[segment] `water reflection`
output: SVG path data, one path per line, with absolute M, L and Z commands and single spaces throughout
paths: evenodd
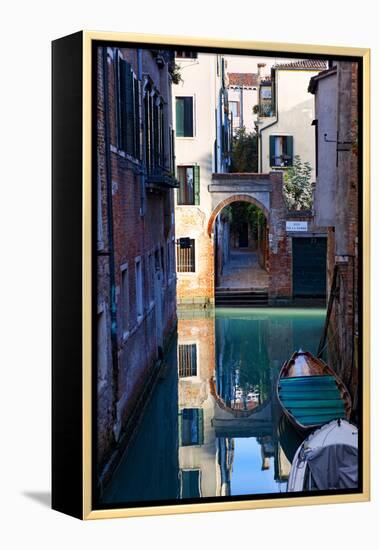
M 284 492 L 294 451 L 300 443 L 292 428 L 285 423 L 275 397 L 275 382 L 281 364 L 299 347 L 315 353 L 324 322 L 324 310 L 269 309 L 251 310 L 218 309 L 214 312 L 187 311 L 180 314 L 178 325 L 178 342 L 171 347 L 163 377 L 158 384 L 135 439 L 106 490 L 103 499 L 107 503 L 201 498 L 206 497 Z

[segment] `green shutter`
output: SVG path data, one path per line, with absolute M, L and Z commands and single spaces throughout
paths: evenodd
M 183 137 L 184 135 L 184 102 L 183 98 L 176 98 L 176 133 L 177 137 Z
M 141 125 L 140 114 L 140 82 L 136 79 L 134 79 L 134 117 L 135 123 L 134 121 L 135 133 L 135 156 L 137 159 L 141 159 L 140 148 L 140 129 Z
M 269 140 L 270 140 L 269 144 L 270 148 L 270 166 L 275 166 L 275 136 L 269 136 Z
M 198 166 L 194 166 L 194 202 L 195 206 L 200 204 L 200 167 Z
M 286 154 L 289 158 L 287 166 L 292 166 L 293 164 L 293 136 L 287 136 L 286 139 Z
M 181 409 L 178 413 L 178 442 L 179 446 L 182 446 L 182 434 L 183 422 L 182 411 Z
M 134 80 L 133 75 L 130 64 L 126 62 L 126 67 L 125 72 L 126 91 L 125 95 L 126 111 L 126 151 L 132 155 L 136 154 L 135 153 L 135 110 L 134 87 Z
M 191 97 L 185 97 L 184 100 L 184 134 L 182 134 L 186 137 L 193 137 L 194 133 L 193 132 L 193 98 Z
M 125 61 L 119 58 L 119 115 L 120 113 L 119 128 L 118 145 L 120 149 L 125 150 L 126 148 L 126 128 L 127 124 L 126 101 L 126 79 L 127 65 Z
M 198 440 L 198 444 L 200 445 L 204 444 L 204 424 L 203 409 L 198 409 L 198 436 L 199 434 Z

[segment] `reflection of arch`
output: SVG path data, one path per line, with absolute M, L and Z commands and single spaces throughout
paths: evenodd
M 210 216 L 208 223 L 207 231 L 209 236 L 211 236 L 213 226 L 217 216 L 221 211 L 224 207 L 234 202 L 247 202 L 253 204 L 262 210 L 267 220 L 269 219 L 269 212 L 265 206 L 257 199 L 249 195 L 243 194 L 236 194 L 238 195 L 233 195 L 221 201 L 213 210 Z
M 215 379 L 213 376 L 210 380 L 210 390 L 213 397 L 220 408 L 225 411 L 228 412 L 232 415 L 237 418 L 245 418 L 253 415 L 262 410 L 266 406 L 268 402 L 267 400 L 259 405 L 250 410 L 235 409 L 227 405 L 217 392 Z

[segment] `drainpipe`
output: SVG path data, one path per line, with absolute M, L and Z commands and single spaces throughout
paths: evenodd
M 262 132 L 268 128 L 279 122 L 278 98 L 276 97 L 275 106 L 276 111 L 275 116 L 275 120 L 271 123 L 266 126 L 259 131 L 260 151 L 260 171 L 262 174 Z M 277 96 L 277 86 L 275 86 L 276 96 Z M 276 70 L 275 72 L 275 79 L 276 77 Z
M 243 85 L 240 89 L 240 128 L 242 128 L 244 124 L 243 111 Z
M 145 211 L 145 160 L 146 159 L 142 158 L 142 170 L 140 176 L 140 198 L 141 202 L 140 211 L 140 216 L 144 215 Z M 141 94 L 142 92 L 142 49 L 137 49 L 137 78 L 141 85 Z M 140 133 L 140 118 L 138 115 L 138 130 Z M 139 104 L 142 103 L 142 98 L 140 94 L 139 100 Z M 139 108 L 139 116 L 140 114 L 142 105 Z M 140 147 L 141 145 L 141 139 L 140 141 Z
M 110 149 L 109 116 L 108 79 L 107 52 L 107 48 L 104 46 L 102 59 L 103 63 L 103 83 L 104 105 L 104 138 L 105 160 L 107 207 L 108 251 L 109 249 L 109 278 L 111 327 L 111 344 L 112 366 L 112 380 L 113 384 L 112 413 L 113 426 L 115 426 L 117 419 L 118 375 L 118 353 L 117 330 L 117 312 L 116 295 L 115 272 L 115 262 L 114 239 L 112 188 L 112 174 Z

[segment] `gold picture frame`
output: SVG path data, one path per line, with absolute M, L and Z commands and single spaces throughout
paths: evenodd
M 53 42 L 53 143 L 53 189 L 57 195 L 54 204 L 53 238 L 57 258 L 54 271 L 56 295 L 54 295 L 53 320 L 62 314 L 62 303 L 57 296 L 67 284 L 81 284 L 76 293 L 82 297 L 75 324 L 63 335 L 61 321 L 55 323 L 53 362 L 53 479 L 53 508 L 83 519 L 97 519 L 249 509 L 369 501 L 370 495 L 370 253 L 370 49 L 362 48 L 247 41 L 231 41 L 209 38 L 152 35 L 93 31 L 84 31 Z M 92 464 L 92 438 L 93 426 L 92 407 L 93 347 L 92 343 L 93 293 L 92 289 L 94 228 L 92 215 L 93 163 L 93 47 L 95 43 L 106 45 L 110 43 L 156 45 L 172 47 L 179 45 L 189 48 L 209 48 L 232 51 L 275 52 L 293 55 L 350 56 L 361 60 L 363 73 L 362 88 L 362 145 L 361 152 L 362 174 L 362 201 L 361 205 L 363 250 L 362 265 L 363 274 L 362 313 L 362 396 L 362 491 L 354 494 L 335 494 L 277 498 L 221 501 L 217 502 L 181 503 L 165 505 L 99 509 L 94 508 L 92 502 L 93 469 Z M 60 271 L 63 265 L 57 250 L 64 238 L 64 225 L 71 199 L 62 195 L 70 190 L 62 191 L 62 185 L 70 176 L 61 155 L 69 134 L 78 130 L 81 125 L 82 133 L 76 145 L 81 142 L 81 165 L 76 172 L 75 179 L 81 178 L 81 215 L 74 224 L 77 230 L 80 224 L 81 230 L 75 237 L 80 243 L 77 257 L 81 256 L 81 273 L 76 273 L 75 283 L 69 282 Z M 81 113 L 76 112 L 77 123 L 59 130 L 67 105 L 54 98 L 71 71 L 81 75 Z M 60 341 L 74 329 L 77 339 L 80 325 L 81 348 L 72 355 L 70 365 L 63 355 L 66 343 Z M 75 391 L 71 398 L 78 401 L 70 419 L 65 416 L 70 405 L 63 399 L 69 388 L 64 381 L 65 372 L 69 372 L 75 379 Z M 78 430 L 74 440 L 66 432 L 71 429 Z M 76 266 L 69 264 L 66 269 L 78 270 Z M 70 472 L 74 474 L 71 481 L 66 481 Z M 81 425 L 72 428 L 74 419 Z M 76 457 L 67 460 L 70 452 Z M 63 317 L 71 314 L 63 311 Z M 78 457 L 79 439 L 81 449 Z M 72 68 L 73 62 L 78 68 Z

